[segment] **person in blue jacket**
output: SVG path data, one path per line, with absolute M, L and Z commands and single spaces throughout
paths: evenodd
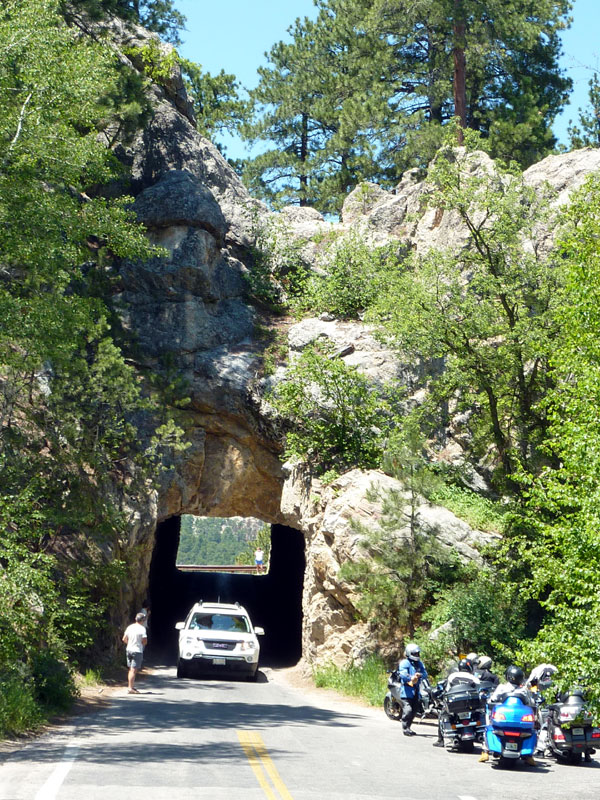
M 417 734 L 411 730 L 411 724 L 418 709 L 420 684 L 422 679 L 428 676 L 424 665 L 420 658 L 420 647 L 414 643 L 409 643 L 405 649 L 405 657 L 399 664 L 397 672 L 402 684 L 400 693 L 402 705 L 402 720 L 403 734 L 409 737 Z

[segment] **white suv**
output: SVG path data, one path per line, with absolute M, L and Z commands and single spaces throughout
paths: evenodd
M 184 622 L 178 622 L 175 626 L 179 633 L 179 648 L 177 666 L 177 677 L 188 677 L 192 672 L 236 672 L 252 680 L 256 678 L 260 647 L 257 636 L 264 635 L 264 630 L 258 627 L 254 628 L 246 609 L 239 604 L 210 603 L 201 601 L 193 606 Z

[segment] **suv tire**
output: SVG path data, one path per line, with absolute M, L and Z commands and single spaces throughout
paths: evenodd
M 187 678 L 189 675 L 187 666 L 182 660 L 178 660 L 177 665 L 177 678 Z

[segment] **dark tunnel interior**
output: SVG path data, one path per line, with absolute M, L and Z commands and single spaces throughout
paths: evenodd
M 284 667 L 295 665 L 301 657 L 302 595 L 305 564 L 304 537 L 300 531 L 281 525 L 271 525 L 271 551 L 268 573 L 262 576 L 221 573 L 201 573 L 181 572 L 176 566 L 180 529 L 180 517 L 173 517 L 158 525 L 149 578 L 149 597 L 151 610 L 148 651 L 148 659 L 168 664 L 176 664 L 178 635 L 174 623 L 184 620 L 192 605 L 200 600 L 239 603 L 246 607 L 254 624 L 265 629 L 265 636 L 261 638 L 261 648 L 259 666 Z

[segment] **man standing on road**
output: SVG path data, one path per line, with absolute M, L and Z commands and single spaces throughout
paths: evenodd
M 400 693 L 402 705 L 402 719 L 403 735 L 412 736 L 417 734 L 410 729 L 413 719 L 418 709 L 419 701 L 420 682 L 423 678 L 427 678 L 427 673 L 424 665 L 420 658 L 420 649 L 417 644 L 411 643 L 405 649 L 405 658 L 399 663 L 398 674 L 402 684 Z
M 139 612 L 135 618 L 135 622 L 129 625 L 125 631 L 122 640 L 126 645 L 127 666 L 129 667 L 128 678 L 128 694 L 140 693 L 134 687 L 137 672 L 142 666 L 144 648 L 147 643 L 147 632 L 144 626 L 146 619 L 145 613 Z
M 260 546 L 258 546 L 255 551 L 255 563 L 257 572 L 262 572 L 263 568 L 264 552 Z

